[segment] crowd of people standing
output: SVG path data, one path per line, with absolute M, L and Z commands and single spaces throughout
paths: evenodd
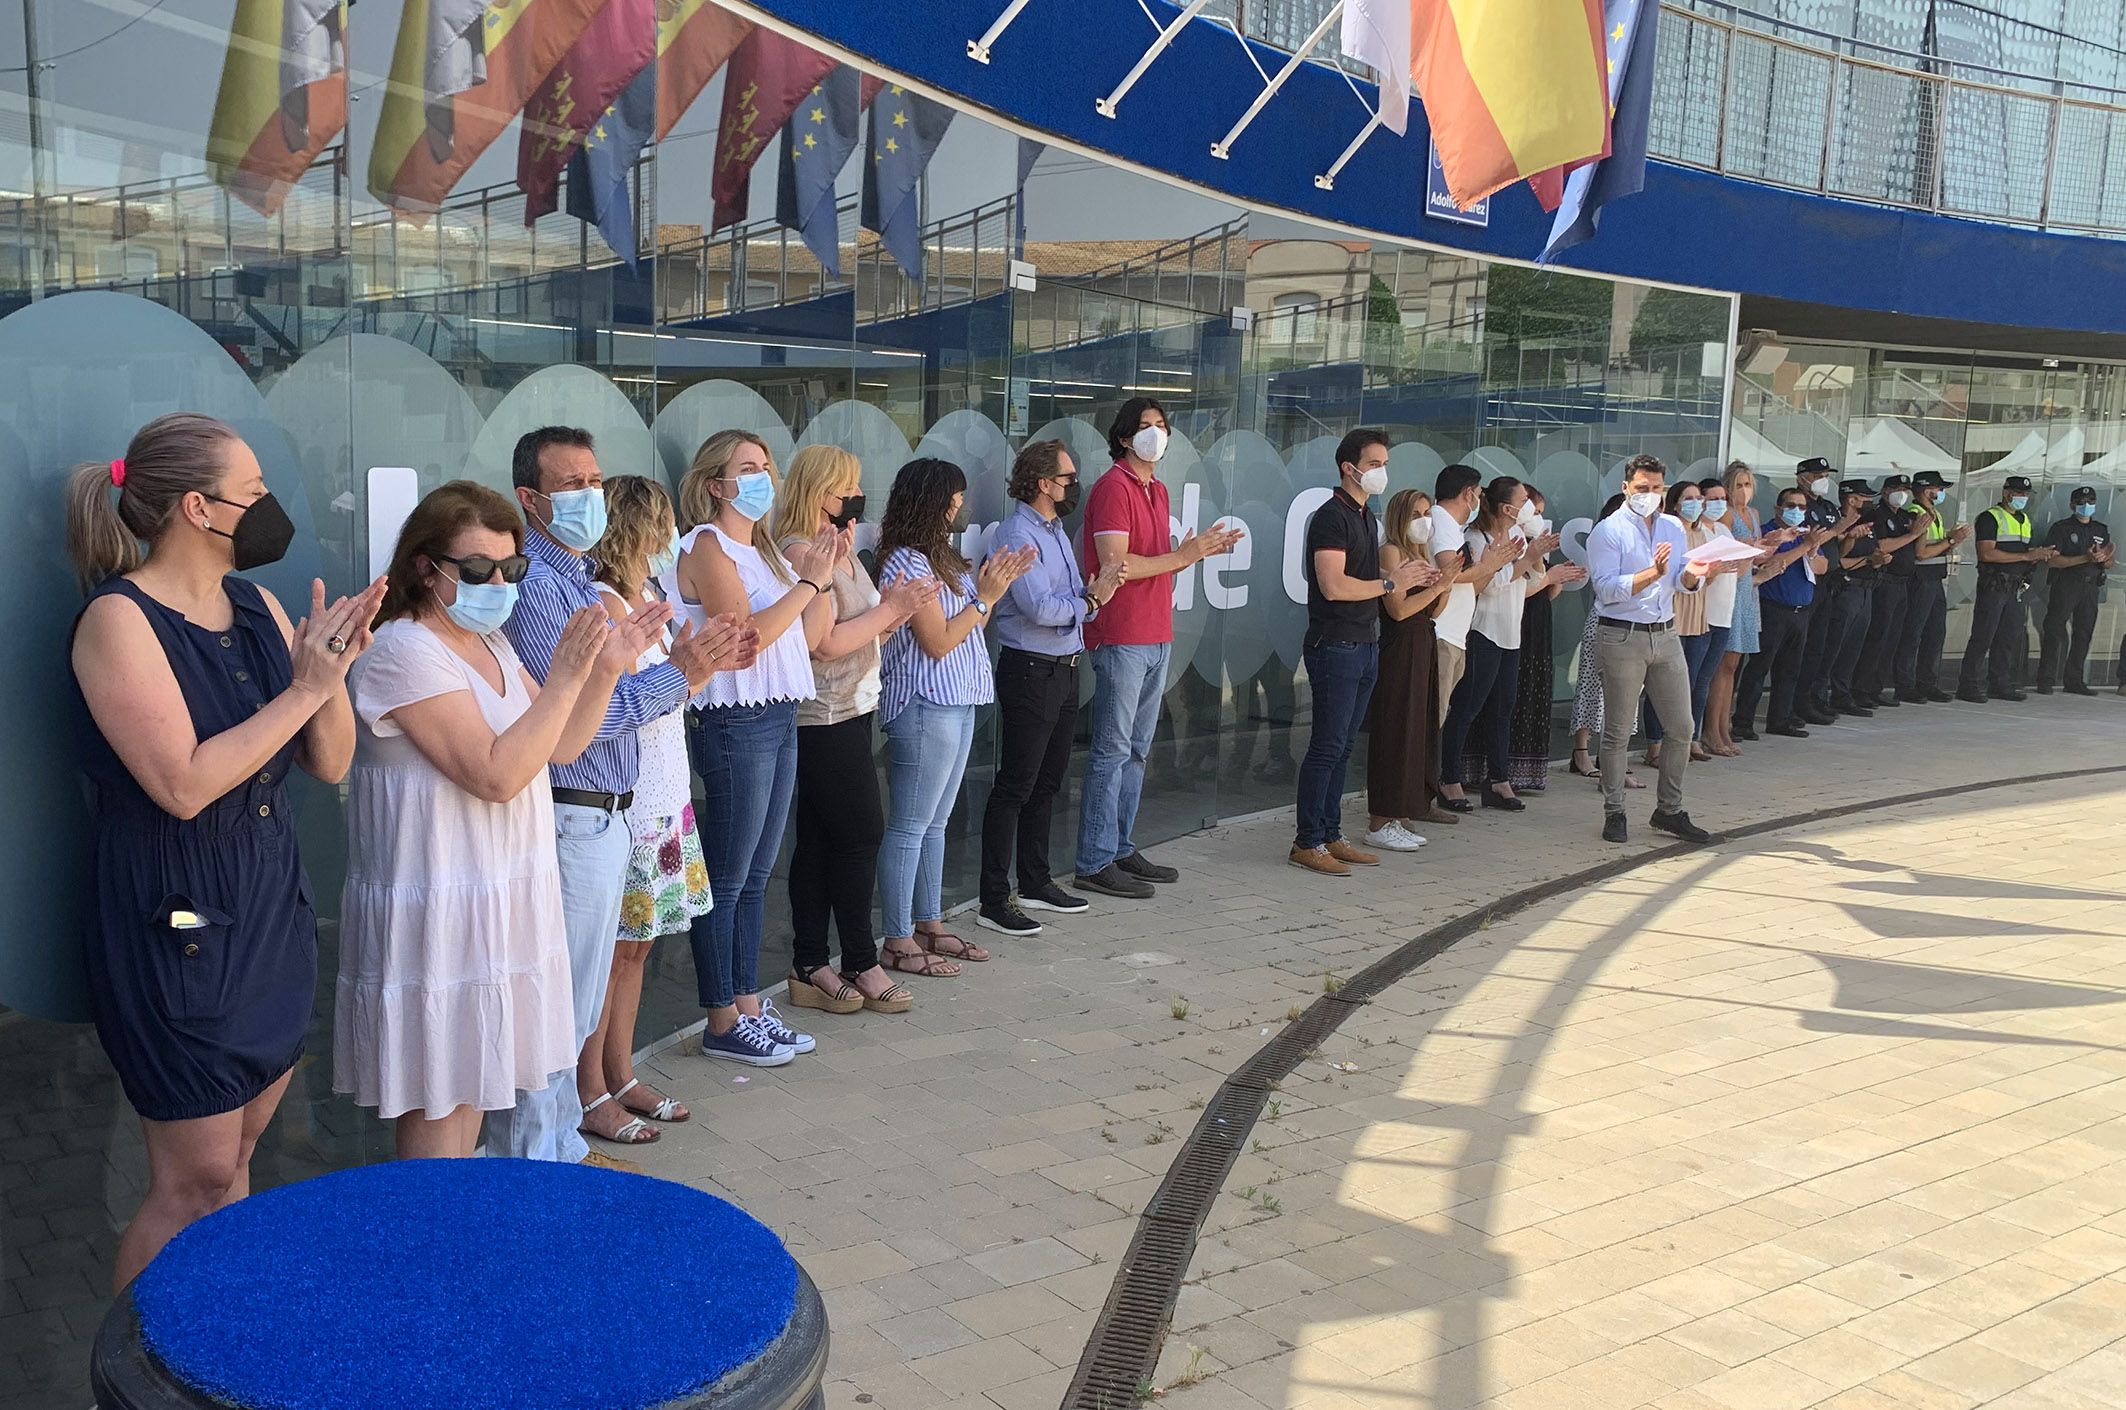
M 120 1244 L 121 1287 L 186 1223 L 245 1194 L 250 1156 L 301 1055 L 316 974 L 316 912 L 284 792 L 292 767 L 347 787 L 349 840 L 332 1029 L 334 1085 L 391 1123 L 398 1154 L 587 1159 L 588 1140 L 642 1145 L 693 1114 L 637 1076 L 630 1058 L 650 942 L 688 936 L 710 1060 L 779 1067 L 817 1048 L 779 1012 L 759 972 L 767 888 L 788 827 L 793 1010 L 906 1013 L 918 1000 L 905 978 L 947 980 L 994 956 L 947 919 L 943 842 L 983 704 L 999 707 L 996 772 L 982 815 L 978 927 L 1016 938 L 1104 897 L 1141 901 L 1180 874 L 1141 853 L 1135 823 L 1172 652 L 1175 574 L 1240 542 L 1237 526 L 1175 537 L 1158 468 L 1172 431 L 1157 401 L 1133 397 L 1108 429 L 1109 467 L 1085 493 L 1077 545 L 1062 523 L 1080 505 L 1080 468 L 1058 440 L 1025 445 L 1011 470 L 1012 512 L 979 562 L 962 553 L 968 480 L 950 461 L 917 457 L 894 475 L 870 566 L 855 551 L 863 467 L 846 451 L 810 446 L 780 471 L 760 436 L 730 429 L 705 440 L 672 495 L 655 477 L 605 474 L 587 431 L 545 426 L 516 443 L 509 495 L 465 479 L 437 487 L 406 518 L 384 577 L 331 603 L 318 583 L 300 619 L 240 574 L 279 560 L 294 536 L 250 449 L 227 424 L 179 413 L 143 426 L 119 461 L 77 468 L 69 482 L 69 549 L 88 599 L 70 644 L 96 840 L 86 955 L 98 1033 L 147 1134 L 150 1191 Z M 1535 487 L 1458 464 L 1386 501 L 1388 437 L 1357 430 L 1337 447 L 1338 484 L 1306 526 L 1307 664 L 1314 726 L 1298 780 L 1291 864 L 1330 877 L 1425 845 L 1418 831 L 1485 807 L 1517 813 L 1549 785 L 1552 598 L 1585 579 L 1595 597 L 1580 657 L 1572 771 L 1600 779 L 1606 838 L 1625 840 L 1626 749 L 1643 711 L 1659 783 L 1652 827 L 1703 842 L 1683 805 L 1686 763 L 1740 753 L 1769 685 L 1768 732 L 1937 699 L 1947 553 L 1976 533 L 1980 590 L 1960 696 L 2014 698 L 2024 591 L 2036 564 L 2056 574 L 2038 688 L 2089 692 L 2082 669 L 2111 541 L 2087 489 L 2040 546 L 2019 480 L 1971 527 L 1950 524 L 1939 475 L 1831 490 L 1829 466 L 1807 461 L 1761 524 L 1750 468 L 1673 486 L 1657 458 L 1634 456 L 1575 567 Z M 1049 853 L 1089 659 L 1095 682 L 1074 870 L 1063 885 Z M 1360 728 L 1370 728 L 1365 848 L 1342 835 L 1345 776 Z

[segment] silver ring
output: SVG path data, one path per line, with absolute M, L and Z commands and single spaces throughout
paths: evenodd
M 341 654 L 345 652 L 348 645 L 347 641 L 343 636 L 336 634 L 328 638 L 326 645 L 328 650 L 333 654 Z

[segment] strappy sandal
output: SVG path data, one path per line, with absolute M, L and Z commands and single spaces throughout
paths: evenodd
M 964 971 L 959 964 L 920 945 L 914 950 L 896 950 L 889 944 L 880 948 L 880 959 L 883 967 L 894 972 L 912 974 L 928 978 L 948 978 L 960 976 Z
M 792 969 L 787 978 L 787 996 L 794 1007 L 817 1010 L 835 1014 L 848 1014 L 860 1011 L 864 1006 L 862 993 L 829 965 L 821 965 L 808 975 L 803 975 Z M 833 988 L 814 983 L 812 976 L 829 975 L 833 981 Z
M 640 1085 L 639 1079 L 631 1079 L 612 1094 L 614 1100 L 637 1116 L 650 1120 L 672 1123 L 684 1123 L 691 1119 L 690 1111 L 674 1099 L 659 1095 L 654 1106 L 648 1109 L 633 1108 L 624 1101 L 625 1096 Z
M 860 995 L 863 1010 L 888 1014 L 898 1014 L 908 1012 L 914 1004 L 914 993 L 896 981 L 876 997 L 865 994 L 845 972 L 839 976 Z
M 608 1136 L 594 1130 L 587 1124 L 579 1125 L 579 1133 L 615 1144 L 626 1146 L 646 1145 L 661 1140 L 661 1132 L 640 1118 L 631 1118 L 613 1135 Z M 586 1116 L 603 1104 L 614 1100 L 614 1094 L 605 1092 L 584 1108 Z
M 1572 775 L 1595 779 L 1599 779 L 1599 772 L 1593 763 L 1590 750 L 1582 748 L 1574 748 L 1568 767 Z M 1584 768 L 1582 760 L 1586 761 Z
M 928 953 L 942 956 L 951 960 L 972 963 L 988 962 L 992 957 L 991 952 L 951 932 L 918 932 L 914 938 L 917 944 Z M 940 942 L 951 941 L 957 948 L 943 948 Z

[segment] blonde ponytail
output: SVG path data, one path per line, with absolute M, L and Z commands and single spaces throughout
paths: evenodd
M 166 527 L 179 500 L 189 492 L 212 493 L 226 471 L 226 444 L 240 439 L 232 427 L 214 418 L 194 413 L 170 413 L 148 423 L 135 434 L 120 461 L 79 463 L 66 478 L 67 552 L 83 591 L 91 591 L 110 576 L 132 572 L 144 561 L 140 542 L 156 540 Z
M 66 481 L 67 526 L 66 549 L 83 592 L 88 592 L 113 575 L 128 573 L 139 567 L 142 557 L 138 539 L 123 525 L 114 503 L 111 462 L 83 462 L 72 469 Z

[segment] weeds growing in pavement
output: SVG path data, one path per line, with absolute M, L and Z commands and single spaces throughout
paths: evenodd
M 1177 995 L 1172 1001 L 1170 1009 L 1173 1018 L 1178 1021 L 1186 1020 L 1189 1010 L 1189 1002 L 1185 996 Z
M 1285 1016 L 1287 1021 L 1296 1021 L 1303 1015 L 1303 1007 L 1295 1002 L 1289 1007 Z
M 1333 995 L 1339 992 L 1345 982 L 1333 972 L 1325 972 L 1322 977 L 1322 992 L 1326 995 Z
M 1168 1389 L 1183 1389 L 1197 1384 L 1207 1379 L 1210 1375 L 1202 1366 L 1206 1353 L 1205 1348 L 1191 1344 L 1188 1348 L 1190 1355 L 1188 1363 L 1169 1385 Z

